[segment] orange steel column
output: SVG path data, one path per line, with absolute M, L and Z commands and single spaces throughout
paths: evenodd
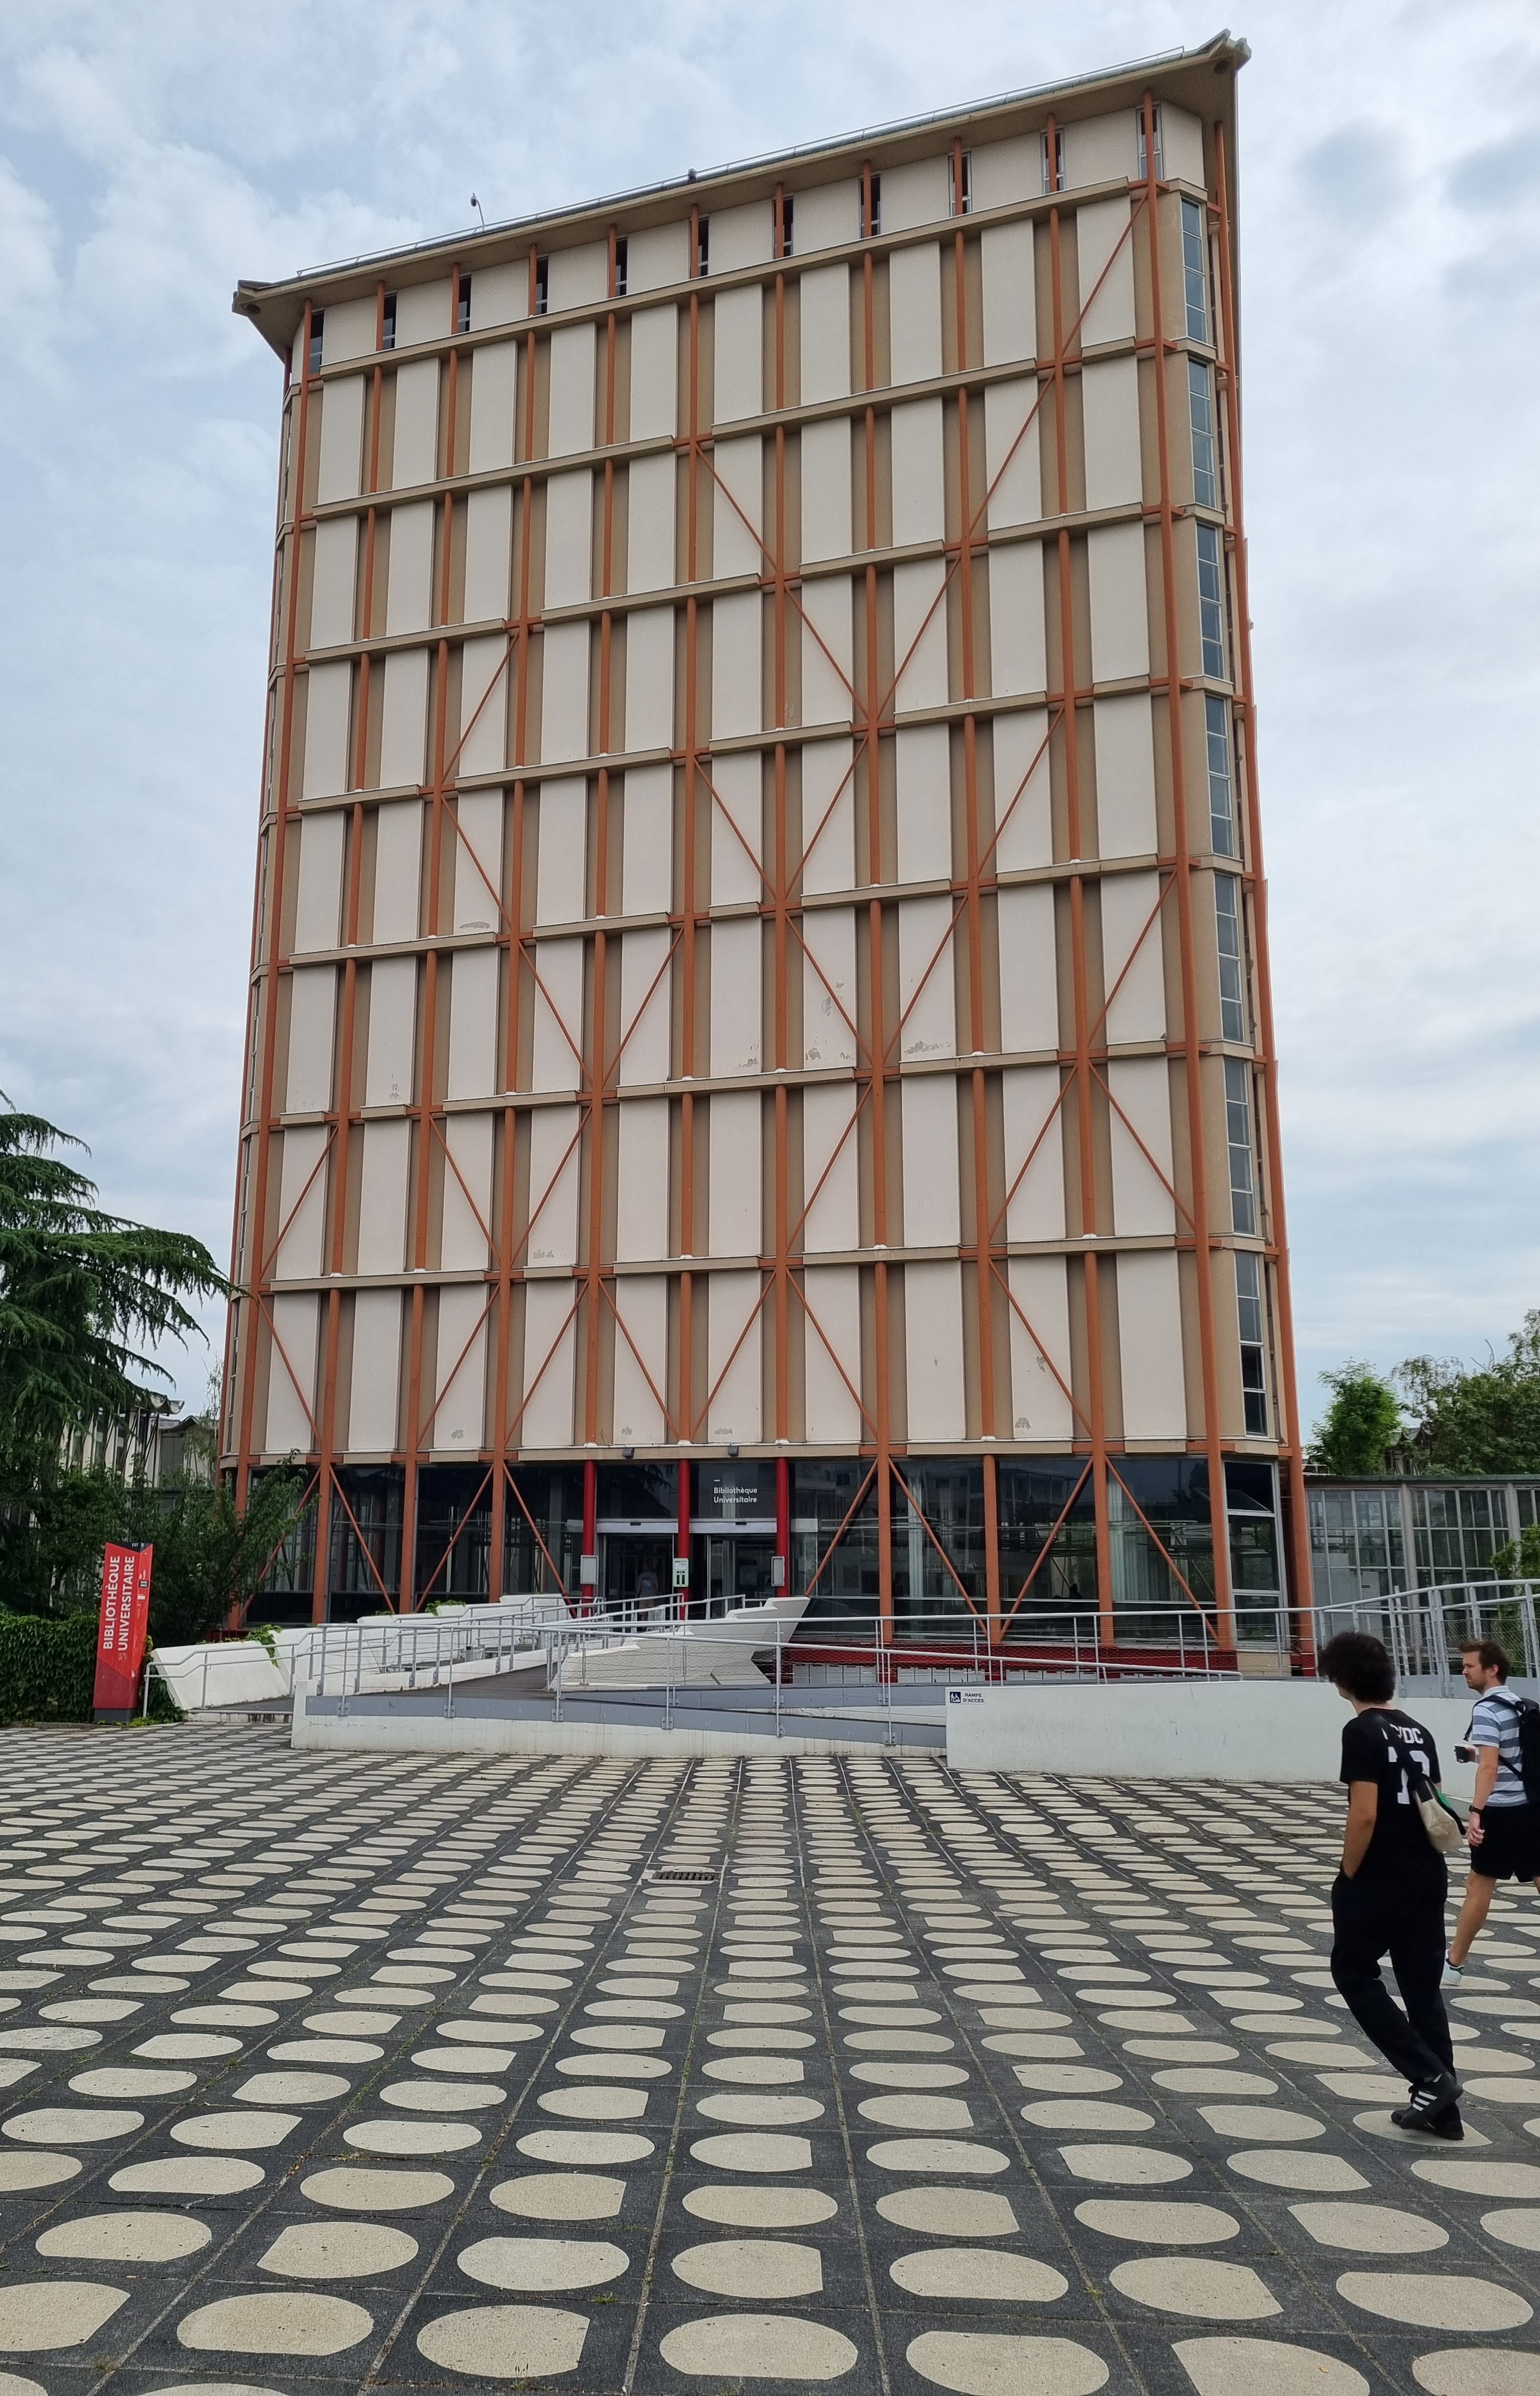
M 502 1086 L 510 1095 L 503 1108 L 495 1264 L 498 1285 L 495 1379 L 491 1416 L 493 1480 L 489 1574 L 495 1593 L 501 1594 L 506 1540 L 509 1397 L 514 1251 L 513 1220 L 517 1112 L 512 1095 L 517 1087 L 522 1027 L 524 811 L 524 791 L 522 776 L 527 731 L 532 539 L 533 477 L 526 472 L 522 482 L 511 747 L 515 774 L 506 882 L 509 893 L 503 1041 Z M 524 344 L 524 409 L 518 446 L 526 467 L 534 452 L 537 339 L 532 328 Z M 538 271 L 537 252 L 528 254 L 528 314 L 534 318 Z
M 261 1047 L 254 1187 L 247 1215 L 247 1251 L 254 1268 L 246 1312 L 236 1489 L 237 1504 L 245 1505 L 252 1460 L 252 1426 L 265 1245 L 276 1063 L 278 980 L 282 968 L 282 906 L 289 805 L 296 680 L 300 538 L 306 512 L 304 503 L 310 397 L 312 382 L 310 362 L 312 303 L 307 300 L 300 335 L 301 366 L 293 450 L 292 512 L 288 532 L 282 698 L 280 715 L 276 805 L 266 871 L 268 961 L 257 965 Z M 280 523 L 280 558 L 285 536 Z
M 1283 1398 L 1281 1430 L 1289 1498 L 1288 1540 L 1295 1650 L 1308 1657 L 1313 1651 L 1311 1562 L 1301 1423 L 1298 1407 L 1291 1283 L 1282 1169 L 1266 881 L 1264 872 L 1257 765 L 1257 744 L 1241 449 L 1239 366 L 1224 127 L 1214 126 L 1220 294 L 1220 378 L 1225 390 L 1240 678 L 1239 695 L 1245 729 L 1245 781 L 1247 821 L 1247 878 L 1251 885 L 1260 1042 L 1256 1067 L 1266 1108 L 1268 1196 L 1278 1311 L 1278 1368 Z
M 429 1230 L 435 1098 L 440 916 L 447 743 L 446 713 L 449 664 L 448 623 L 451 585 L 453 497 L 446 492 L 442 501 L 442 558 L 437 619 L 441 628 L 434 680 L 431 779 L 429 810 L 429 867 L 425 959 L 417 1101 L 417 1197 L 413 1222 L 411 1313 L 404 1464 L 401 1568 L 398 1611 L 408 1612 L 415 1606 L 416 1542 L 422 1417 L 421 1376 Z M 443 472 L 447 480 L 456 471 L 455 445 L 459 353 L 451 347 L 448 365 Z M 450 272 L 450 339 L 458 332 L 458 262 Z
M 593 965 L 588 1063 L 589 1219 L 585 1280 L 586 1334 L 584 1441 L 591 1448 L 599 1440 L 602 1289 L 604 1277 L 604 1237 L 605 1054 L 607 941 L 603 920 L 607 913 L 610 793 L 608 767 L 601 765 L 597 778 L 595 812 Z M 600 756 L 607 755 L 611 743 L 611 672 L 612 611 L 606 606 L 601 611 L 597 742 Z M 614 499 L 614 461 L 607 457 L 604 463 L 600 568 L 603 599 L 612 596 Z M 615 440 L 617 318 L 612 307 L 606 322 L 604 359 L 605 396 L 604 446 L 612 448 Z M 608 241 L 610 298 L 616 298 L 616 235 L 612 227 Z
M 988 1081 L 981 1059 L 986 1053 L 976 719 L 971 711 L 963 717 L 964 814 L 966 836 L 966 911 L 968 948 L 972 1136 L 975 1207 L 974 1258 L 981 1439 L 991 1443 L 997 1435 L 993 1314 L 993 1272 L 989 1190 Z M 968 702 L 976 696 L 970 396 L 965 381 L 957 392 L 960 525 L 959 580 L 962 693 Z M 996 1456 L 987 1450 L 982 1458 L 985 1595 L 990 1644 L 998 1644 L 1001 1635 L 1001 1598 Z M 954 237 L 957 372 L 964 376 L 969 366 L 965 236 L 961 220 Z M 959 139 L 953 150 L 953 190 L 960 199 L 963 187 L 962 148 Z
M 697 604 L 694 589 L 698 577 L 700 336 L 698 291 L 692 289 L 689 300 L 686 461 L 686 582 L 691 586 L 685 607 L 684 721 L 682 728 L 683 885 L 681 895 L 681 1080 L 687 1085 L 693 1080 L 696 1060 L 697 817 L 698 675 L 697 667 Z M 679 1387 L 678 1412 L 682 1492 L 687 1478 L 687 1452 L 693 1438 L 693 1276 L 688 1260 L 694 1253 L 695 1223 L 694 1159 L 694 1094 L 686 1085 L 681 1099 L 680 1209 L 679 1339 Z M 690 273 L 699 279 L 699 210 L 693 206 L 690 218 Z
M 1222 1644 L 1233 1645 L 1235 1632 L 1229 1566 L 1227 1498 L 1220 1428 L 1213 1280 L 1215 1245 L 1209 1203 L 1191 877 L 1193 866 L 1188 838 L 1175 566 L 1175 512 L 1172 496 L 1166 330 L 1164 322 L 1153 99 L 1148 91 L 1142 103 L 1146 162 L 1146 214 L 1152 307 L 1165 677 L 1175 860 L 1175 886 L 1178 923 L 1185 1058 L 1205 1449 L 1208 1461 L 1215 1604 Z
M 1074 1081 L 1088 1368 L 1088 1389 L 1098 1608 L 1103 1640 L 1115 1636 L 1108 1486 L 1104 1373 L 1098 1255 L 1094 1245 L 1098 1236 L 1093 1108 L 1094 1079 L 1088 987 L 1078 731 L 1079 695 L 1075 651 L 1071 542 L 1066 527 L 1056 535 L 1067 831 L 1069 852 L 1069 898 L 1074 1027 Z M 1062 519 L 1069 506 L 1060 211 L 1055 205 L 1049 216 L 1057 508 Z M 1056 126 L 1051 116 L 1046 128 L 1050 180 L 1057 189 Z
M 887 1266 L 883 1253 L 889 1244 L 886 1158 L 884 974 L 884 910 L 880 897 L 869 900 L 869 1025 L 872 1173 L 875 1400 L 873 1410 L 878 1523 L 879 1608 L 882 1643 L 890 1645 L 893 1636 L 891 1410 Z M 880 622 L 878 568 L 870 563 L 865 570 L 866 694 L 860 709 L 865 722 L 855 725 L 856 757 L 865 747 L 869 883 L 878 889 L 883 883 L 878 722 L 881 707 L 878 642 Z M 870 401 L 865 411 L 865 545 L 869 552 L 877 549 L 876 411 Z M 863 350 L 865 390 L 876 388 L 874 271 L 870 248 L 863 259 Z M 870 225 L 870 165 L 863 169 L 864 218 Z
M 789 1044 L 787 744 L 778 737 L 774 750 L 772 894 L 773 916 L 773 1012 L 772 1065 L 775 1075 L 774 1213 L 775 1351 L 774 1437 L 778 1447 L 790 1440 L 790 1170 L 787 1073 L 790 1065 Z M 786 432 L 783 423 L 776 424 L 771 568 L 774 723 L 778 735 L 787 720 Z M 774 346 L 774 404 L 777 414 L 786 407 L 786 276 L 778 271 L 775 286 Z M 773 248 L 777 260 L 784 256 L 783 187 L 777 185 Z M 777 1459 L 777 1524 L 784 1513 L 787 1462 Z
M 328 1618 L 332 1481 L 335 1471 L 337 1380 L 341 1300 L 339 1280 L 344 1269 L 349 1190 L 354 1120 L 353 1093 L 358 940 L 364 813 L 362 800 L 355 796 L 348 832 L 348 865 L 341 938 L 349 952 L 343 967 L 343 1002 L 334 1110 L 331 1182 L 328 1196 L 328 1270 L 334 1285 L 328 1293 L 320 1432 L 312 1622 L 323 1623 Z M 365 514 L 359 640 L 371 639 L 378 510 L 372 502 L 378 494 L 383 375 L 377 362 L 371 380 L 365 490 L 371 501 Z M 366 651 L 359 660 L 352 782 L 360 792 L 365 782 L 371 660 Z M 382 341 L 384 282 L 377 289 L 376 358 Z

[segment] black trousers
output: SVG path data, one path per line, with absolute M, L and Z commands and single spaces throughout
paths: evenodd
M 1339 1872 L 1331 1894 L 1334 1934 L 1330 1963 L 1333 1980 L 1362 2030 L 1396 2071 L 1416 2085 L 1454 2068 L 1452 2041 L 1440 1985 L 1445 1954 L 1444 1910 L 1448 1875 L 1441 1857 L 1429 1856 L 1427 1867 L 1348 1879 Z M 1380 1963 L 1387 1953 L 1405 2011 L 1394 2003 L 1381 1976 Z

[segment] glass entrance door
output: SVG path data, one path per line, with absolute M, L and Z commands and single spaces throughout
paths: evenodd
M 600 1534 L 599 1584 L 602 1610 L 607 1615 L 645 1622 L 653 1608 L 667 1608 L 671 1590 L 674 1542 L 668 1531 L 650 1528 L 639 1531 L 607 1531 Z
M 774 1536 L 737 1531 L 719 1532 L 713 1529 L 695 1540 L 697 1555 L 704 1551 L 705 1572 L 702 1591 L 710 1613 L 722 1614 L 737 1604 L 759 1604 L 773 1596 Z

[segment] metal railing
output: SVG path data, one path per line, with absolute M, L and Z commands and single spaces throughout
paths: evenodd
M 1380 1639 L 1389 1651 L 1399 1681 L 1429 1680 L 1440 1684 L 1443 1693 L 1454 1693 L 1460 1686 L 1459 1647 L 1462 1640 L 1492 1638 L 1504 1647 L 1517 1676 L 1540 1679 L 1540 1641 L 1536 1622 L 1536 1582 L 1484 1579 L 1455 1582 L 1313 1606 L 1308 1610 L 1317 1655 L 1335 1631 L 1362 1631 Z

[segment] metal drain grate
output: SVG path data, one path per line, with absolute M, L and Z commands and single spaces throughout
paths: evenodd
M 644 1879 L 662 1883 L 705 1884 L 717 1883 L 719 1872 L 703 1870 L 658 1870 L 644 1873 Z

